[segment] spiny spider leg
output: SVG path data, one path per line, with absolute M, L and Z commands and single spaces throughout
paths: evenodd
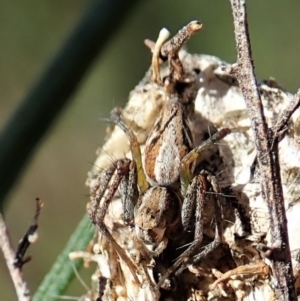
M 185 231 L 187 231 L 194 214 L 195 217 L 195 222 L 194 239 L 187 249 L 179 256 L 175 262 L 159 280 L 157 286 L 160 287 L 168 277 L 180 267 L 180 268 L 176 273 L 178 276 L 186 267 L 190 258 L 201 244 L 203 237 L 203 213 L 204 203 L 206 200 L 206 192 L 212 190 L 218 194 L 219 190 L 215 188 L 216 180 L 212 175 L 205 171 L 201 171 L 201 173 L 193 178 L 187 189 L 185 194 L 181 212 L 182 224 Z M 222 229 L 222 217 L 220 204 L 217 200 L 215 203 L 214 201 L 216 222 L 216 232 L 214 241 L 205 247 L 205 250 L 200 254 L 204 253 L 207 254 L 214 249 L 220 244 L 223 230 Z
M 122 109 L 120 108 L 116 108 L 112 110 L 111 115 L 111 120 L 120 127 L 127 136 L 129 140 L 130 144 L 131 154 L 132 152 L 132 158 L 136 165 L 137 175 L 137 183 L 139 187 L 141 193 L 145 192 L 149 187 L 149 185 L 146 179 L 146 176 L 143 169 L 142 162 L 140 147 L 136 136 L 132 131 L 124 122 L 121 116 L 122 114 Z
M 217 142 L 225 137 L 229 134 L 233 132 L 231 129 L 227 128 L 222 128 L 224 129 L 221 129 L 200 145 L 197 147 L 193 149 L 182 159 L 180 167 L 180 171 L 181 191 L 184 196 L 188 186 L 192 179 L 192 176 L 190 167 L 192 163 L 196 161 L 202 152 Z
M 88 213 L 92 222 L 96 225 L 99 230 L 110 242 L 119 255 L 127 264 L 136 282 L 140 284 L 140 282 L 137 276 L 137 270 L 135 266 L 128 257 L 123 249 L 119 245 L 108 230 L 105 224 L 104 220 L 109 204 L 113 198 L 119 186 L 121 181 L 126 181 L 125 175 L 130 174 L 134 174 L 135 167 L 135 163 L 130 160 L 125 158 L 116 161 L 100 175 L 96 186 L 91 189 L 91 207 L 88 209 Z M 128 213 L 128 215 L 124 214 L 128 219 L 133 218 L 133 213 Z M 126 192 L 130 195 L 134 195 L 133 194 L 128 187 Z M 102 187 L 101 180 L 105 179 L 105 182 Z M 104 192 L 108 192 L 107 193 L 103 199 Z M 101 206 L 99 206 L 102 198 L 103 200 Z M 97 191 L 97 187 L 99 188 Z M 123 196 L 123 198 L 127 198 Z
M 168 32 L 166 29 L 162 29 L 157 40 L 155 44 L 152 40 L 145 39 L 145 44 L 153 53 L 152 63 L 153 73 L 153 80 L 158 83 L 161 83 L 159 72 L 159 66 L 160 62 L 168 60 L 170 74 L 173 79 L 177 81 L 182 81 L 185 75 L 183 66 L 179 58 L 179 52 L 186 42 L 192 35 L 199 31 L 202 27 L 202 23 L 199 21 L 192 21 L 187 25 L 182 28 L 175 36 L 164 44 L 163 43 L 168 37 Z
M 185 74 L 183 66 L 181 61 L 179 58 L 179 51 L 190 37 L 197 32 L 202 28 L 202 23 L 199 21 L 192 21 L 186 26 L 181 29 L 169 42 L 165 43 L 162 48 L 161 53 L 162 57 L 167 57 L 169 62 L 169 69 L 171 76 L 174 76 L 174 80 L 179 81 L 183 79 Z
M 120 190 L 122 193 L 120 194 L 123 206 L 124 214 L 123 218 L 127 226 L 134 227 L 134 208 L 137 202 L 138 196 L 137 182 L 137 178 L 136 163 L 133 161 L 131 161 L 129 166 L 129 170 L 122 178 L 120 184 Z
M 103 171 L 100 174 L 97 179 L 97 183 L 92 186 L 90 191 L 91 199 L 91 208 L 89 209 L 91 214 L 90 217 L 93 221 L 95 219 L 95 215 L 99 206 L 99 204 L 103 196 L 107 189 L 109 183 L 115 172 L 117 167 L 115 162 Z
M 204 247 L 203 251 L 193 257 L 192 263 L 194 264 L 198 262 L 203 258 L 207 256 L 210 252 L 217 248 L 222 242 L 223 232 L 223 220 L 224 220 L 222 203 L 220 190 L 215 177 L 205 171 L 200 172 L 206 175 L 206 179 L 211 185 L 213 192 L 215 192 L 216 199 L 214 203 L 214 208 L 215 230 L 215 236 L 213 241 Z M 198 240 L 198 245 L 197 243 L 193 246 L 189 252 L 190 255 L 186 255 L 187 260 L 189 256 L 191 256 L 201 243 L 202 242 L 203 234 L 201 234 L 201 240 L 202 241 Z M 186 268 L 188 263 L 185 263 L 179 268 L 175 274 L 176 276 L 180 275 L 185 268 Z M 197 229 L 197 219 L 196 222 L 195 237 L 200 234 Z M 199 231 L 203 231 L 203 227 L 202 229 Z M 183 256 L 184 254 L 180 255 Z M 196 214 L 197 217 L 197 211 Z M 203 206 L 202 209 L 203 211 Z

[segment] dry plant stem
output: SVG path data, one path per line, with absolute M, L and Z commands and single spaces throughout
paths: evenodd
M 286 127 L 289 120 L 294 112 L 299 108 L 300 104 L 300 89 L 298 89 L 298 90 L 294 97 L 292 102 L 290 102 L 289 106 L 286 108 L 280 117 L 276 124 L 273 128 L 273 131 L 275 135 Z
M 32 223 L 26 233 L 23 237 L 19 242 L 15 257 L 14 262 L 15 267 L 17 267 L 21 269 L 24 264 L 31 260 L 31 256 L 24 257 L 30 245 L 36 241 L 38 237 L 37 234 L 38 224 L 38 220 L 40 213 L 41 210 L 43 206 L 43 202 L 38 198 L 36 198 L 36 212 Z
M 219 272 L 218 273 L 219 277 L 210 287 L 211 290 L 214 290 L 216 286 L 220 283 L 230 279 L 232 276 L 243 275 L 262 275 L 267 276 L 269 273 L 269 267 L 263 262 L 258 262 L 258 263 L 250 265 L 245 265 L 239 266 L 236 268 L 232 270 L 230 270 L 223 274 Z
M 237 66 L 235 70 L 238 82 L 245 100 L 249 116 L 250 117 L 254 134 L 262 185 L 262 195 L 268 206 L 270 218 L 271 240 L 272 248 L 271 261 L 272 271 L 276 281 L 275 288 L 276 300 L 280 301 L 287 300 L 296 300 L 296 296 L 293 282 L 291 258 L 289 245 L 287 225 L 281 180 L 278 156 L 278 138 L 273 139 L 272 131 L 269 130 L 264 114 L 260 94 L 258 90 L 251 53 L 251 49 L 247 21 L 246 8 L 245 1 L 239 0 L 230 0 L 233 12 L 235 35 L 238 55 Z
M 17 294 L 18 298 L 19 301 L 30 301 L 31 299 L 27 285 L 28 284 L 24 281 L 22 273 L 20 269 L 15 267 L 14 264 L 15 253 L 11 246 L 6 226 L 1 214 L 0 215 L 0 246 L 4 255 L 7 265 L 10 274 Z

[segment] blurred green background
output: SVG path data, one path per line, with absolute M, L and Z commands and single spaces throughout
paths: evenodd
M 129 93 L 144 75 L 150 63 L 150 54 L 143 44 L 144 38 L 151 38 L 155 40 L 160 29 L 166 26 L 173 34 L 190 20 L 199 19 L 204 23 L 203 30 L 188 42 L 189 52 L 215 55 L 229 62 L 234 62 L 236 56 L 232 20 L 229 1 L 220 0 L 158 1 L 160 0 L 142 1 L 131 11 L 126 20 L 111 39 L 104 52 L 99 57 L 82 82 L 73 98 L 72 103 L 66 107 L 42 141 L 19 181 L 11 192 L 4 211 L 6 220 L 14 246 L 24 234 L 32 219 L 35 208 L 35 197 L 44 199 L 44 206 L 40 220 L 39 241 L 29 249 L 34 259 L 24 267 L 24 272 L 32 292 L 34 292 L 63 247 L 85 211 L 85 205 L 88 200 L 88 191 L 84 184 L 87 172 L 91 169 L 95 156 L 95 151 L 103 142 L 106 124 L 99 118 L 106 117 L 114 106 L 125 104 Z M 29 90 L 36 82 L 79 20 L 90 2 L 81 0 L 8 1 L 2 0 L 0 6 L 0 125 L 1 129 Z M 275 77 L 282 86 L 294 93 L 300 85 L 300 20 L 299 16 L 300 1 L 290 1 L 254 0 L 248 2 L 248 14 L 253 54 L 258 78 Z M 17 300 L 2 255 L 0 255 L 0 300 Z M 69 293 L 77 296 L 84 293 L 85 289 L 76 280 Z

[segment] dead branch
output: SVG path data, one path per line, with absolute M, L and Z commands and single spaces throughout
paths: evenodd
M 300 104 L 300 88 L 295 95 L 293 99 L 293 101 L 291 101 L 289 105 L 284 111 L 278 120 L 276 124 L 273 129 L 274 135 L 281 131 L 286 127 L 289 120 L 294 112 L 299 108 Z
M 234 70 L 246 104 L 248 113 L 251 120 L 252 127 L 254 134 L 262 186 L 262 195 L 268 205 L 270 220 L 272 252 L 270 257 L 273 274 L 277 283 L 275 290 L 276 300 L 296 300 L 289 244 L 286 218 L 281 180 L 278 153 L 278 138 L 273 136 L 273 132 L 268 127 L 264 114 L 264 110 L 257 84 L 251 52 L 251 48 L 247 20 L 246 7 L 245 0 L 230 0 L 233 14 L 237 54 L 237 66 Z M 287 114 L 284 114 L 277 127 L 279 129 L 288 121 L 293 111 L 289 110 Z

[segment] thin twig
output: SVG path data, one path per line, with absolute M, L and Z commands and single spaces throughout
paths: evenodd
M 289 120 L 294 112 L 299 108 L 300 104 L 300 88 L 295 95 L 293 99 L 289 104 L 288 106 L 283 112 L 279 118 L 277 122 L 273 128 L 273 131 L 275 135 L 286 127 Z
M 278 139 L 273 139 L 272 131 L 269 130 L 263 111 L 263 107 L 257 85 L 251 51 L 247 20 L 245 0 L 230 0 L 233 12 L 235 35 L 238 59 L 237 60 L 237 67 L 234 68 L 241 91 L 245 100 L 249 116 L 251 120 L 257 151 L 257 155 L 260 172 L 262 187 L 262 195 L 268 206 L 269 210 L 272 252 L 270 257 L 273 275 L 276 282 L 275 290 L 276 300 L 281 301 L 296 300 L 292 270 L 291 258 L 289 245 L 288 234 L 280 172 L 278 153 Z M 289 113 L 286 118 L 290 117 Z
M 29 301 L 32 299 L 31 298 L 28 287 L 27 288 L 27 283 L 24 281 L 22 273 L 20 268 L 19 268 L 14 265 L 15 253 L 11 245 L 7 229 L 5 223 L 1 214 L 0 215 L 0 246 L 4 255 L 5 261 L 6 259 L 7 266 L 12 279 L 18 298 L 19 301 Z
M 14 261 L 14 266 L 20 268 L 18 269 L 22 269 L 23 265 L 31 260 L 31 256 L 24 257 L 30 245 L 36 241 L 38 237 L 37 233 L 38 225 L 38 220 L 40 213 L 41 210 L 43 206 L 43 202 L 38 198 L 36 198 L 36 210 L 34 218 L 32 223 L 23 238 L 19 242 Z

